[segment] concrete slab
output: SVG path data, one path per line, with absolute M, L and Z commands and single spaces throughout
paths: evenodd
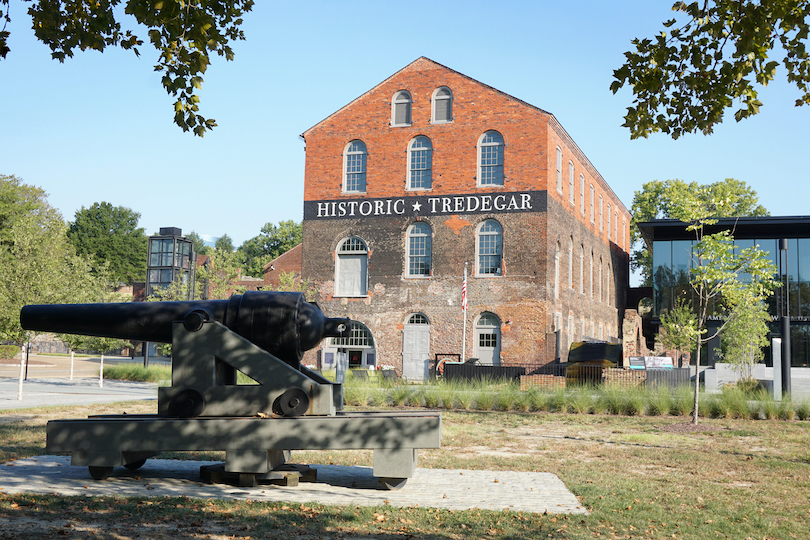
M 215 462 L 150 459 L 140 470 L 132 471 L 119 466 L 106 481 L 92 481 L 86 467 L 71 466 L 69 457 L 48 455 L 18 460 L 0 466 L 0 492 L 98 496 L 173 497 L 184 496 L 205 499 L 209 498 L 342 505 L 425 507 L 461 510 L 479 509 L 520 511 L 538 513 L 588 514 L 586 510 L 556 475 L 550 473 L 429 469 L 419 468 L 403 488 L 397 491 L 382 490 L 370 467 L 323 465 L 312 465 L 317 471 L 317 482 L 300 484 L 294 487 L 266 486 L 248 488 L 200 483 L 199 468 Z

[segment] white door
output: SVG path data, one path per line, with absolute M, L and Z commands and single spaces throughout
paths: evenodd
M 492 313 L 485 312 L 481 316 L 475 326 L 475 357 L 479 358 L 479 364 L 484 365 L 500 365 L 501 334 L 500 329 L 500 319 Z
M 367 255 L 344 255 L 340 254 L 339 259 L 338 294 L 342 296 L 364 296 L 366 292 L 367 266 Z
M 420 314 L 412 315 L 403 330 L 403 379 L 423 381 L 428 380 L 430 351 L 430 326 L 426 318 Z

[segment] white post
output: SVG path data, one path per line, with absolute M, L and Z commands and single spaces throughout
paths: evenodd
M 25 368 L 26 348 L 26 344 L 23 344 L 21 348 L 21 352 L 20 369 L 19 376 L 18 391 L 17 400 L 23 400 L 23 385 Z
M 69 375 L 70 380 L 73 380 L 74 376 L 74 350 L 71 349 L 70 354 L 71 354 L 70 365 L 70 377 Z
M 103 387 L 103 379 L 104 359 L 104 355 L 102 352 L 100 359 L 99 383 L 99 387 Z

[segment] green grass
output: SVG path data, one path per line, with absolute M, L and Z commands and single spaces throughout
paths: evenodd
M 151 365 L 147 368 L 135 363 L 123 363 L 114 365 L 105 365 L 104 370 L 104 378 L 109 379 L 124 380 L 140 382 L 150 382 L 171 381 L 171 367 L 162 365 Z
M 712 432 L 665 432 L 660 427 L 685 422 L 686 418 L 666 417 L 450 410 L 443 412 L 443 448 L 419 451 L 419 467 L 453 469 L 539 471 L 556 474 L 589 511 L 589 515 L 550 515 L 488 510 L 456 511 L 420 507 L 398 508 L 387 505 L 368 507 L 353 504 L 345 506 L 179 498 L 59 497 L 47 495 L 0 494 L 0 523 L 25 523 L 25 532 L 12 538 L 43 538 L 63 528 L 68 537 L 129 538 L 166 537 L 308 538 L 401 540 L 408 538 L 463 540 L 469 538 L 510 539 L 673 538 L 681 539 L 746 538 L 788 539 L 806 537 L 807 501 L 810 497 L 810 453 L 807 448 L 808 421 L 758 421 L 736 418 L 705 419 L 700 422 Z M 5 414 L 18 420 L 0 422 L 0 462 L 43 454 L 46 420 L 126 412 L 133 414 L 154 412 L 155 403 L 138 403 L 33 409 Z M 293 452 L 294 462 L 369 465 L 371 451 Z M 167 455 L 167 457 L 222 459 L 220 454 Z

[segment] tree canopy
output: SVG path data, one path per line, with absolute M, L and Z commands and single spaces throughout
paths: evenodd
M 147 238 L 144 229 L 138 226 L 140 214 L 128 208 L 113 205 L 107 202 L 95 203 L 89 208 L 82 208 L 75 213 L 75 220 L 69 224 L 67 235 L 77 254 L 90 257 L 99 262 L 108 264 L 110 276 L 114 281 L 130 283 L 134 281 L 146 281 Z
M 807 51 L 810 11 L 810 0 L 704 0 L 691 2 L 676 1 L 672 8 L 677 16 L 663 23 L 664 28 L 655 38 L 632 39 L 633 50 L 625 53 L 626 61 L 614 74 L 611 90 L 615 93 L 627 84 L 632 88 L 634 100 L 625 117 L 623 127 L 630 128 L 631 138 L 647 137 L 652 133 L 663 132 L 675 139 L 686 133 L 700 132 L 710 135 L 716 125 L 722 122 L 727 109 L 737 108 L 733 117 L 738 121 L 758 113 L 762 104 L 758 97 L 757 86 L 765 86 L 774 79 L 780 62 L 787 74 L 787 81 L 795 85 L 799 91 L 796 106 L 810 104 L 810 56 Z
M 101 302 L 110 288 L 105 265 L 94 270 L 90 260 L 76 254 L 66 235 L 67 226 L 57 211 L 48 204 L 45 192 L 39 188 L 25 184 L 17 177 L 0 175 L 0 284 L 0 339 L 21 343 L 30 337 L 28 332 L 21 328 L 19 319 L 21 307 L 30 304 Z
M 246 276 L 263 277 L 263 266 L 302 242 L 303 230 L 302 224 L 291 220 L 278 222 L 278 225 L 268 222 L 261 228 L 261 234 L 245 241 L 239 248 L 237 252 L 242 260 Z
M 643 243 L 637 224 L 657 219 L 677 219 L 676 214 L 681 211 L 678 202 L 687 191 L 705 199 L 701 203 L 711 206 L 705 209 L 714 218 L 752 216 L 766 216 L 770 213 L 759 203 L 757 192 L 744 182 L 731 178 L 703 186 L 693 182 L 686 182 L 677 179 L 664 181 L 654 180 L 643 185 L 641 190 L 635 192 L 632 206 L 631 235 L 632 246 L 631 259 L 631 269 L 640 271 L 643 285 L 652 285 L 652 258 L 647 246 Z
M 199 114 L 199 90 L 213 53 L 232 61 L 234 54 L 230 42 L 245 39 L 241 28 L 244 15 L 252 10 L 254 0 L 125 0 L 105 0 L 93 2 L 82 0 L 34 0 L 28 9 L 36 38 L 50 47 L 52 58 L 61 62 L 74 55 L 75 50 L 94 50 L 102 52 L 108 47 L 120 47 L 140 55 L 139 47 L 145 42 L 132 30 L 122 28 L 121 19 L 131 17 L 145 31 L 149 41 L 159 54 L 153 70 L 163 73 L 162 84 L 168 94 L 176 99 L 174 105 L 174 122 L 185 131 L 192 130 L 194 134 L 202 137 L 206 131 L 216 126 L 215 120 L 206 118 Z M 8 46 L 10 15 L 10 0 L 0 0 L 0 58 L 6 58 L 10 50 Z

